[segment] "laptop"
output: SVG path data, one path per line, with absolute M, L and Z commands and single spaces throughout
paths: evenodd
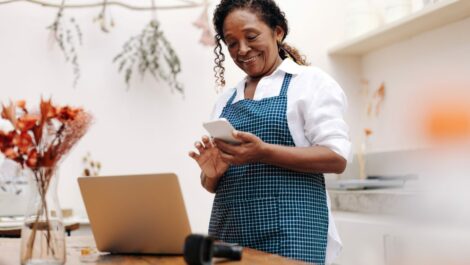
M 132 175 L 120 176 L 92 177 L 79 177 L 78 181 L 98 251 L 103 252 L 130 254 L 182 254 L 185 239 L 191 232 L 190 226 L 177 176 L 171 173 L 165 174 Z

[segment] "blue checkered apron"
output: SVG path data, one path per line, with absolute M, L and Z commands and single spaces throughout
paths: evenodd
M 209 228 L 209 234 L 217 239 L 228 242 L 295 259 L 318 264 L 324 264 L 327 243 L 328 223 L 328 212 L 323 174 L 302 173 L 270 165 L 259 163 L 232 165 L 222 177 L 216 190 Z M 287 146 L 295 146 L 289 130 L 286 116 L 287 104 L 287 92 L 292 75 L 286 73 L 279 96 L 262 99 L 257 101 L 246 99 L 231 104 L 236 96 L 236 90 L 221 113 L 221 117 L 225 117 L 238 130 L 252 133 L 268 143 Z

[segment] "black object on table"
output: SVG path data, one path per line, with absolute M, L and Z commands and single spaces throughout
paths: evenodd
M 187 264 L 192 265 L 208 265 L 212 264 L 212 257 L 225 258 L 231 260 L 242 260 L 242 252 L 243 248 L 240 246 L 221 242 L 217 242 L 212 238 L 208 236 L 201 235 L 197 235 L 193 234 L 188 236 L 185 241 L 184 250 L 184 258 Z

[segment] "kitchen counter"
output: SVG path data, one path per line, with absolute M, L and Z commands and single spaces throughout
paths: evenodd
M 413 199 L 417 197 L 417 192 L 410 191 L 403 189 L 374 189 L 370 190 L 328 190 L 330 198 L 332 211 L 338 211 L 373 214 L 394 214 L 399 213 L 407 207 Z

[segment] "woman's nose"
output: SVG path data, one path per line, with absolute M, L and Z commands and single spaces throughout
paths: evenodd
M 238 55 L 243 56 L 247 54 L 251 49 L 247 43 L 245 42 L 240 42 L 239 50 L 238 51 Z

